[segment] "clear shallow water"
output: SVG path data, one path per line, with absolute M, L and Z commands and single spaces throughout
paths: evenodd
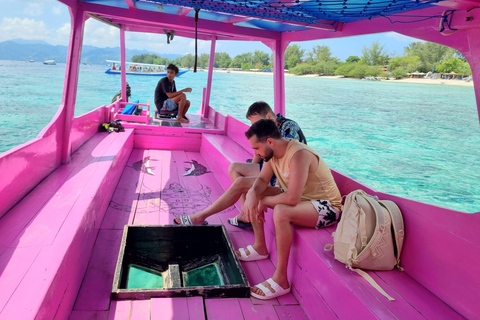
M 286 93 L 287 117 L 294 119 L 301 125 L 310 146 L 314 148 L 330 166 L 381 191 L 424 202 L 468 212 L 480 212 L 480 148 L 480 127 L 476 107 L 473 87 L 411 84 L 386 81 L 378 82 L 297 77 L 286 77 Z M 39 62 L 0 61 L 0 153 L 36 137 L 58 110 L 62 96 L 65 64 L 46 66 Z M 264 100 L 273 105 L 273 77 L 268 74 L 250 74 L 214 73 L 211 105 L 224 114 L 229 114 L 246 122 L 245 113 L 249 105 L 257 100 Z M 104 74 L 106 67 L 81 65 L 75 115 L 83 114 L 103 104 L 109 104 L 114 94 L 120 90 L 120 76 Z M 207 84 L 207 72 L 189 72 L 176 80 L 178 89 L 192 86 L 193 90 L 189 95 L 192 105 L 190 113 L 199 111 L 203 87 Z M 132 88 L 132 100 L 149 101 L 153 104 L 153 96 L 158 77 L 126 76 Z

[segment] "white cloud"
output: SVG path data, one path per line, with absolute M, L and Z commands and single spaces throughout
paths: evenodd
M 19 38 L 29 40 L 49 40 L 51 33 L 44 22 L 32 19 L 26 18 L 22 19 L 17 17 L 13 18 L 7 18 L 5 17 L 0 25 L 0 41 L 4 41 Z
M 395 40 L 397 42 L 405 43 L 409 43 L 417 41 L 421 41 L 420 40 L 407 36 L 394 32 L 387 32 L 389 33 L 384 33 L 385 37 Z
M 69 23 L 65 23 L 64 25 L 56 30 L 56 35 L 55 40 L 56 38 L 56 44 L 68 45 L 70 36 L 71 28 L 71 24 Z
M 43 5 L 40 3 L 32 2 L 29 2 L 28 4 L 27 2 L 23 10 L 24 14 L 31 16 L 39 16 L 43 14 Z
M 57 15 L 61 15 L 65 13 L 65 6 L 64 6 L 58 5 L 60 6 L 56 6 L 52 7 L 51 12 L 52 14 Z
M 85 25 L 83 41 L 84 44 L 103 48 L 108 47 L 115 47 L 119 46 L 119 40 L 120 36 L 119 29 L 115 27 L 110 26 L 93 19 L 90 19 L 86 21 Z

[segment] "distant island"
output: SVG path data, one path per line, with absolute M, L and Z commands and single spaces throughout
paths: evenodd
M 33 41 L 17 39 L 0 42 L 0 60 L 5 60 L 28 61 L 32 60 L 37 61 L 54 60 L 58 63 L 66 63 L 68 47 L 60 45 L 51 45 L 43 41 Z M 110 48 L 101 48 L 87 45 L 83 45 L 82 52 L 81 62 L 89 64 L 105 64 L 107 60 L 120 60 L 120 47 Z M 134 55 L 148 54 L 147 53 L 153 54 L 154 52 L 143 50 L 134 50 L 126 49 L 126 57 L 128 62 Z M 173 60 L 181 56 L 177 54 L 162 54 L 160 56 Z

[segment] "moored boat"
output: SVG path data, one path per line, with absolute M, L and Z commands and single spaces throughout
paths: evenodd
M 56 61 L 54 60 L 46 60 L 42 63 L 45 65 L 56 65 Z
M 118 298 L 119 294 L 112 290 L 120 248 L 127 243 L 122 233 L 125 225 L 171 225 L 174 217 L 192 213 L 206 207 L 229 186 L 228 164 L 252 157 L 253 152 L 243 134 L 248 126 L 233 117 L 220 114 L 209 104 L 216 41 L 228 40 L 263 41 L 273 50 L 275 112 L 286 113 L 283 53 L 289 42 L 392 31 L 451 46 L 459 50 L 471 64 L 474 79 L 480 77 L 480 10 L 470 1 L 410 1 L 368 2 L 359 7 L 346 1 L 294 2 L 284 1 L 245 5 L 244 1 L 181 2 L 141 0 L 105 5 L 103 1 L 60 0 L 70 8 L 72 18 L 70 43 L 62 102 L 52 122 L 33 140 L 4 153 L 0 157 L 0 301 L 0 319 L 256 319 L 308 319 L 476 319 L 480 313 L 480 277 L 477 270 L 480 259 L 480 213 L 471 214 L 425 204 L 381 192 L 333 170 L 333 174 L 343 196 L 359 188 L 382 199 L 393 200 L 403 212 L 406 230 L 401 265 L 406 270 L 376 271 L 367 272 L 397 301 L 388 301 L 364 280 L 334 259 L 333 253 L 323 251 L 324 245 L 332 242 L 331 235 L 335 227 L 317 230 L 293 228 L 294 243 L 291 250 L 288 273 L 293 292 L 266 303 L 242 296 L 208 300 L 206 291 L 219 289 L 213 286 L 206 286 L 187 297 L 174 297 L 181 294 L 182 288 L 177 286 L 166 295 L 162 287 L 131 293 L 128 298 Z M 125 52 L 125 31 L 150 32 L 175 27 L 175 35 L 212 40 L 208 80 L 203 96 L 201 114 L 189 116 L 190 124 L 180 124 L 152 119 L 148 112 L 135 121 L 135 116 L 124 122 L 125 132 L 99 133 L 98 126 L 113 119 L 128 104 L 125 89 L 120 100 L 74 118 L 76 94 L 84 25 L 89 16 L 120 28 L 121 50 Z M 271 218 L 266 221 L 266 238 L 271 258 L 255 262 L 241 262 L 249 284 L 261 283 L 273 273 L 276 261 L 274 226 Z M 235 248 L 252 243 L 253 233 L 229 226 L 226 221 L 237 214 L 238 209 L 234 207 L 209 218 L 210 224 L 223 224 Z M 473 85 L 480 111 L 480 80 Z M 124 89 L 126 70 L 124 66 L 121 71 Z
M 141 63 L 125 62 L 125 66 L 126 70 L 125 74 L 128 75 L 156 76 L 162 76 L 162 77 L 166 76 L 166 65 L 160 65 Z M 111 65 L 104 73 L 111 74 L 121 74 L 121 61 L 106 60 Z M 179 70 L 178 77 L 185 73 L 189 71 L 188 69 L 186 70 Z

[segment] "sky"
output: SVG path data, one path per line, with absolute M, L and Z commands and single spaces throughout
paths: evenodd
M 53 45 L 68 45 L 70 30 L 70 16 L 67 6 L 55 0 L 0 0 L 0 42 L 14 39 L 35 40 L 41 40 Z M 307 52 L 317 45 L 327 45 L 330 49 L 332 56 L 339 58 L 342 62 L 351 55 L 362 56 L 361 49 L 369 46 L 375 41 L 379 41 L 384 47 L 385 52 L 392 57 L 402 55 L 406 46 L 417 39 L 390 32 L 386 33 L 334 39 L 319 40 L 295 43 Z M 166 35 L 126 32 L 126 48 L 131 49 L 148 50 L 158 54 L 167 53 L 184 55 L 188 53 L 194 54 L 194 39 L 175 37 L 170 44 L 166 44 Z M 120 47 L 119 30 L 90 18 L 86 23 L 84 35 L 84 44 L 99 47 Z M 216 41 L 216 52 L 227 52 L 232 58 L 239 54 L 259 50 L 270 53 L 272 52 L 267 46 L 260 42 L 224 41 Z M 210 53 L 210 42 L 198 40 L 198 54 Z

